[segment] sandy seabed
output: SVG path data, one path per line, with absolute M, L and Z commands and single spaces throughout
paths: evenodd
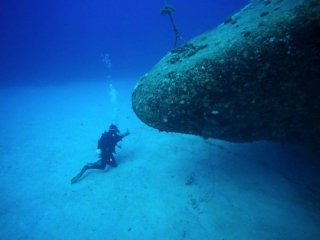
M 138 119 L 132 110 L 130 100 L 133 84 L 113 83 L 113 89 L 118 93 L 112 101 L 108 82 L 94 81 L 53 86 L 31 87 L 16 87 L 0 89 L 0 129 L 1 133 L 0 148 L 1 157 L 0 218 L 0 239 L 167 239 L 221 240 L 238 239 L 320 239 L 320 198 L 319 161 L 309 160 L 310 156 L 304 148 L 277 144 L 263 141 L 245 144 L 237 144 L 211 139 L 205 140 L 199 137 L 181 134 L 160 132 L 147 126 Z M 122 149 L 117 149 L 116 159 L 118 164 L 117 168 L 106 167 L 104 171 L 95 170 L 87 171 L 76 184 L 71 185 L 70 181 L 86 163 L 99 160 L 95 152 L 98 139 L 111 123 L 117 124 L 122 132 L 128 130 L 132 133 L 121 142 Z

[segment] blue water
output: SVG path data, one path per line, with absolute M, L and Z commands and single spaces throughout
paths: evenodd
M 144 0 L 140 1 L 124 0 L 110 1 L 94 0 L 44 1 L 2 0 L 0 8 L 0 80 L 2 85 L 61 83 L 67 81 L 88 81 L 93 78 L 104 78 L 108 73 L 102 61 L 102 55 L 110 54 L 112 61 L 112 79 L 126 78 L 137 79 L 152 68 L 163 56 L 173 48 L 175 36 L 168 16 L 161 16 L 160 9 L 165 5 L 163 0 L 154 1 Z M 211 29 L 222 23 L 225 18 L 248 4 L 248 0 L 197 0 L 189 1 L 173 0 L 168 2 L 176 8 L 173 17 L 182 37 L 188 40 L 203 32 Z
M 160 11 L 165 1 L 99 0 L 41 0 L 27 1 L 2 0 L 0 6 L 0 239 L 160 239 L 192 239 L 196 240 L 229 239 L 320 239 L 319 194 L 319 161 L 304 147 L 283 145 L 264 141 L 242 144 L 237 144 L 189 135 L 161 132 L 146 125 L 138 119 L 131 107 L 131 95 L 134 84 L 174 47 L 175 35 L 168 16 L 161 16 Z M 176 8 L 173 17 L 182 37 L 188 41 L 200 34 L 221 24 L 225 18 L 248 4 L 249 0 L 171 0 L 167 2 Z M 70 179 L 76 175 L 87 162 L 95 162 L 97 140 L 111 123 L 117 124 L 122 133 L 128 130 L 132 133 L 122 141 L 116 155 L 118 167 L 86 172 L 76 184 L 70 185 Z M 184 44 L 179 40 L 178 45 Z

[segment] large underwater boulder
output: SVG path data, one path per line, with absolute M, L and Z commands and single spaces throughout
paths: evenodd
M 132 94 L 132 106 L 137 116 L 146 124 L 161 131 L 185 133 L 234 142 L 248 142 L 262 139 L 281 142 L 320 146 L 320 0 L 255 0 L 232 16 L 226 18 L 225 22 L 215 29 L 198 36 L 186 44 L 169 52 L 158 64 L 140 79 L 136 85 Z

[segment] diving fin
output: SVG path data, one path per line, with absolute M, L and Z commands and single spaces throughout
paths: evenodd
M 79 173 L 79 174 L 72 178 L 71 180 L 71 184 L 73 184 L 79 180 L 81 178 L 82 174 Z
M 73 184 L 78 181 L 87 169 L 89 169 L 89 166 L 87 165 L 85 165 L 82 169 L 80 173 L 73 178 L 71 180 L 71 184 Z

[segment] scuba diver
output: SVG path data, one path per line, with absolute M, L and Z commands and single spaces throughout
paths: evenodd
M 127 130 L 125 134 L 119 135 L 120 132 L 115 124 L 111 124 L 107 133 L 106 130 L 102 135 L 98 141 L 97 152 L 101 154 L 100 155 L 101 159 L 94 163 L 89 163 L 82 168 L 81 172 L 71 179 L 71 184 L 73 184 L 79 180 L 86 170 L 91 169 L 97 169 L 104 170 L 107 164 L 113 167 L 117 167 L 117 163 L 116 163 L 114 155 L 112 155 L 116 153 L 115 147 L 116 147 L 118 142 L 122 140 L 124 137 L 129 135 L 131 133 Z M 121 148 L 120 146 L 117 147 Z

